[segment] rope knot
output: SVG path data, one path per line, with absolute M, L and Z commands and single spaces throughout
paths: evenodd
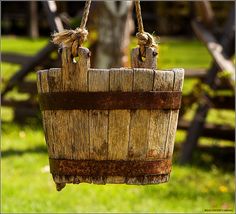
M 140 33 L 139 31 L 136 35 L 136 36 L 138 40 L 138 44 L 139 46 L 150 47 L 157 47 L 157 43 L 156 45 L 154 37 L 150 34 L 146 32 Z
M 55 33 L 52 36 L 53 40 L 52 40 L 54 44 L 62 45 L 62 46 L 66 47 L 71 48 L 72 54 L 74 57 L 77 56 L 77 49 L 87 40 L 88 32 L 85 28 L 77 28 L 74 30 L 65 30 L 61 32 Z
M 146 49 L 144 48 L 148 47 L 152 47 L 157 48 L 157 43 L 156 45 L 155 39 L 152 35 L 146 32 L 140 33 L 142 32 L 138 32 L 136 35 L 136 36 L 138 40 L 138 44 L 140 48 L 140 52 L 142 57 L 145 57 L 146 53 Z

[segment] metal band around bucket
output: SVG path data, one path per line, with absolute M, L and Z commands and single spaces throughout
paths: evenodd
M 126 109 L 152 109 L 175 110 L 180 108 L 181 102 L 181 92 L 177 91 L 152 91 L 148 92 L 61 92 L 43 93 L 39 94 L 39 101 L 41 110 L 72 110 L 76 109 L 93 110 L 95 109 L 100 110 Z
M 139 176 L 150 175 L 169 174 L 171 171 L 171 159 L 162 159 L 154 161 L 133 161 L 103 160 L 75 160 L 59 159 L 55 159 L 49 158 L 50 168 L 50 172 L 55 175 L 68 175 L 91 176 L 115 176 L 134 177 Z

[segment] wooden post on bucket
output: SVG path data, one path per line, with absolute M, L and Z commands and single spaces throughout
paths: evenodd
M 134 48 L 131 53 L 131 64 L 132 68 L 142 68 L 157 69 L 157 60 L 158 54 L 156 48 L 151 47 L 145 48 L 146 57 L 142 57 L 140 52 L 140 48 Z
M 88 130 L 88 110 L 73 110 L 68 112 L 62 111 L 52 111 L 44 111 L 43 116 L 43 120 L 47 120 L 50 119 L 50 124 L 48 121 L 44 121 L 45 126 L 44 128 L 47 133 L 46 140 L 49 146 L 49 157 L 58 158 L 73 159 L 77 160 L 80 159 L 84 159 L 89 156 L 89 146 L 87 145 L 89 136 L 85 130 Z M 72 62 L 74 59 L 69 48 L 62 48 L 62 69 L 51 69 L 46 72 L 46 71 L 39 72 L 38 79 L 38 91 L 42 93 L 52 92 L 71 91 L 77 90 L 78 91 L 88 91 L 88 83 L 87 76 L 90 65 L 90 51 L 86 48 L 79 48 L 78 51 L 77 63 Z M 63 176 L 59 176 L 55 175 L 54 179 L 57 185 L 57 189 L 59 190 L 65 186 L 65 184 L 69 180 Z M 76 140 L 71 133 L 71 132 L 75 132 Z M 76 182 L 72 175 L 71 181 Z M 76 180 L 82 180 L 79 176 Z M 91 181 L 87 180 L 85 181 L 89 182 Z
M 71 52 L 71 49 L 66 47 L 62 49 L 62 82 L 64 90 L 77 90 L 86 91 L 88 90 L 87 86 L 88 86 L 87 82 L 88 82 L 87 76 L 88 70 L 90 67 L 90 53 L 89 49 L 83 47 L 79 47 L 77 50 L 77 55 L 78 56 L 74 57 Z
M 73 57 L 72 53 L 70 48 L 63 48 L 62 53 L 62 86 L 64 91 L 75 91 L 88 92 L 88 70 L 90 67 L 90 53 L 89 49 L 80 46 L 77 50 L 77 56 Z M 69 136 L 66 138 L 71 140 L 71 148 L 67 150 L 69 158 L 75 160 L 86 159 L 90 154 L 88 142 L 89 142 L 89 134 L 87 130 L 89 129 L 89 124 L 88 117 L 89 119 L 89 114 L 88 110 L 72 110 L 71 113 L 66 113 L 64 120 L 69 127 L 68 133 L 65 134 L 70 134 L 71 131 L 75 132 L 76 139 L 72 136 Z M 75 180 L 72 176 L 72 181 L 77 180 L 82 180 L 82 178 L 78 176 Z M 86 179 L 86 182 L 91 182 L 90 179 Z

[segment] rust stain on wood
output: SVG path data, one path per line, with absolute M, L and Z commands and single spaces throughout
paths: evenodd
M 39 98 L 40 106 L 41 110 L 63 110 L 86 109 L 106 110 L 117 109 L 179 109 L 181 104 L 181 92 L 177 91 L 162 91 L 134 92 L 79 92 L 71 91 L 69 92 L 60 92 L 40 93 Z
M 171 159 L 161 159 L 154 161 L 134 161 L 128 160 L 124 161 L 112 160 L 79 160 L 55 159 L 49 158 L 50 166 L 50 170 L 53 175 L 64 175 L 66 176 L 70 175 L 98 177 L 114 176 L 135 177 L 143 176 L 148 175 L 152 175 L 169 174 L 171 171 Z

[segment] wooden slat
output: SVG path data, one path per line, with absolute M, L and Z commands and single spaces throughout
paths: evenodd
M 88 89 L 87 79 L 88 63 L 89 58 L 87 54 L 88 49 L 80 48 L 78 51 L 78 61 L 76 65 L 71 61 L 73 61 L 71 53 L 69 49 L 64 49 L 62 55 L 62 86 L 64 91 L 73 90 L 83 91 L 87 91 Z M 69 127 L 72 133 L 74 132 L 74 137 L 70 137 L 71 145 L 71 153 L 73 159 L 85 159 L 89 157 L 89 142 L 88 119 L 88 111 L 77 110 L 73 110 L 69 112 L 65 112 L 63 117 L 66 117 L 70 120 L 66 123 L 70 125 Z M 75 129 L 72 127 L 78 127 Z
M 73 158 L 76 159 L 88 159 L 90 156 L 89 133 L 89 112 L 87 111 L 73 110 L 72 113 L 71 118 L 71 122 L 74 133 L 74 139 L 72 151 L 73 151 Z M 75 70 L 73 70 L 73 65 L 71 61 L 70 62 L 70 67 L 71 65 L 70 72 L 71 70 L 70 76 L 69 78 L 72 85 L 68 87 L 73 89 L 71 90 L 84 91 L 88 91 L 88 70 L 90 66 L 89 50 L 85 48 L 79 48 L 78 51 L 78 61 L 76 65 Z M 91 182 L 91 178 L 85 178 L 79 177 L 75 179 L 85 182 Z M 71 60 L 71 55 L 68 55 L 68 60 Z M 76 127 L 76 131 L 75 129 L 74 127 Z
M 142 160 L 146 159 L 146 156 L 148 140 L 150 117 L 150 111 L 146 110 L 131 110 L 130 131 L 130 138 L 128 152 L 128 159 L 133 160 Z M 133 85 L 133 91 L 151 91 L 153 88 L 153 78 L 154 73 L 153 70 L 147 69 L 133 69 L 134 74 Z M 126 182 L 128 183 L 126 184 L 140 184 L 143 182 L 135 178 L 127 178 Z
M 99 160 L 103 160 L 107 159 L 107 147 L 108 147 L 107 143 L 108 139 L 107 140 L 108 124 L 108 111 L 106 110 L 90 110 L 89 112 L 89 116 L 90 138 L 90 158 L 92 159 Z M 96 70 L 89 69 L 89 91 L 91 92 L 102 91 L 108 91 L 109 89 L 109 71 L 104 69 Z
M 109 134 L 108 157 L 109 160 L 127 160 L 128 154 L 129 133 L 130 119 L 130 110 L 109 110 Z M 132 91 L 133 75 L 133 69 L 120 69 L 111 69 L 110 74 L 110 91 Z M 107 180 L 108 183 L 124 183 L 126 178 L 117 176 L 115 177 L 108 177 Z
M 188 78 L 204 78 L 206 76 L 207 70 L 205 69 L 194 69 L 188 68 L 190 69 L 185 69 L 185 79 Z
M 168 134 L 169 124 L 171 114 L 170 110 L 153 110 L 151 111 L 150 122 L 150 127 L 148 145 L 147 159 L 151 160 L 159 158 L 165 158 L 165 149 L 167 142 L 168 144 L 167 138 Z M 173 91 L 174 73 L 173 71 L 155 71 L 155 75 L 154 84 L 153 90 L 158 91 Z
M 49 157 L 52 156 L 53 158 L 54 154 L 53 142 L 50 141 L 53 140 L 52 134 L 52 130 L 50 126 L 51 126 L 51 121 L 46 120 L 51 117 L 50 111 L 44 111 L 43 113 L 42 111 L 43 121 L 43 125 L 45 136 L 45 140 L 46 140 Z M 47 76 L 48 70 L 42 70 L 44 71 L 39 71 L 38 74 L 37 88 L 40 93 L 42 93 L 49 92 L 49 88 L 47 80 Z
M 147 159 L 148 146 L 149 136 L 149 132 L 151 128 L 151 111 L 148 112 L 144 110 L 145 111 L 140 111 L 132 112 L 131 115 L 130 143 L 129 148 L 129 157 L 136 153 L 134 148 L 132 148 L 133 144 L 138 147 L 140 147 L 139 150 L 143 155 L 138 156 L 141 160 L 143 158 Z M 149 57 L 146 57 L 145 61 L 140 61 L 139 51 L 138 49 L 134 49 L 131 54 L 132 58 L 131 57 L 132 64 L 131 62 L 133 68 L 142 67 L 156 69 L 157 53 L 155 49 L 146 48 L 146 54 L 149 53 Z M 137 78 L 138 76 L 134 69 L 134 81 L 133 90 L 153 90 L 155 77 L 156 72 L 153 71 L 152 75 L 147 78 L 146 73 L 143 77 Z M 158 176 L 152 175 L 154 176 L 145 176 L 141 178 L 128 178 L 125 183 L 132 184 L 145 184 L 165 182 L 169 179 L 169 175 Z M 134 130 L 136 131 L 140 128 L 140 132 L 136 133 L 132 133 L 133 123 L 135 127 Z M 135 140 L 136 141 L 132 142 L 134 134 L 136 136 Z M 137 139 L 140 138 L 140 140 Z
M 90 110 L 89 113 L 89 131 L 90 153 L 90 159 L 99 160 L 106 160 L 108 155 L 108 110 Z M 98 70 L 94 70 L 90 69 L 89 72 L 89 91 L 91 92 L 102 91 L 109 91 L 109 70 L 102 69 Z M 99 177 L 97 178 L 93 178 L 93 182 L 96 183 L 104 183 L 106 182 L 106 178 Z
M 130 132 L 130 136 L 129 149 L 128 155 L 129 159 L 136 159 L 141 160 L 146 158 L 147 145 L 148 139 L 149 122 L 150 116 L 150 111 L 146 110 L 131 110 Z M 153 70 L 141 69 L 134 69 L 133 91 L 151 91 L 153 88 Z
M 204 126 L 202 134 L 202 136 L 219 139 L 222 139 L 232 141 L 234 142 L 235 140 L 235 129 L 231 127 L 224 125 L 219 125 L 208 123 L 207 122 Z M 189 121 L 181 120 L 178 123 L 178 129 L 183 130 L 188 130 L 190 126 L 191 123 Z
M 87 135 L 84 132 L 81 136 L 79 132 L 76 131 L 82 129 L 84 125 L 86 119 L 87 122 L 86 113 L 84 115 L 81 111 L 77 113 L 75 110 L 68 112 L 64 111 L 55 111 L 55 115 L 60 112 L 60 117 L 56 120 L 58 124 L 64 126 L 64 130 L 59 134 L 62 140 L 62 144 L 65 152 L 64 157 L 66 159 L 78 159 L 83 158 L 83 153 L 88 154 L 85 152 L 86 148 L 83 144 L 87 143 L 83 137 Z M 62 59 L 61 82 L 61 90 L 66 91 L 71 90 L 75 90 L 79 87 L 79 84 L 76 84 L 78 70 L 76 73 L 76 65 L 72 61 L 72 55 L 69 49 L 65 48 L 62 52 Z M 77 127 L 75 133 L 73 127 Z M 69 133 L 74 133 L 73 135 Z
M 235 85 L 235 67 L 231 61 L 224 56 L 223 52 L 223 48 L 221 44 L 219 44 L 212 34 L 199 22 L 195 21 L 192 21 L 192 26 L 194 31 L 197 36 L 206 46 L 208 50 L 214 59 L 217 64 L 221 69 L 221 71 L 225 71 L 229 72 L 230 76 L 229 80 L 232 88 L 234 89 Z
M 177 126 L 178 120 L 179 110 L 173 110 L 171 111 L 170 112 L 169 126 L 168 130 L 166 146 L 165 151 L 165 157 L 172 157 L 174 148 L 175 137 Z M 184 70 L 182 69 L 174 69 L 174 82 L 173 91 L 182 91 L 184 78 Z
M 69 130 L 64 130 L 69 127 L 64 128 L 64 127 L 67 122 L 63 111 L 53 111 L 49 110 L 51 111 L 46 111 L 45 110 L 46 114 L 43 118 L 45 121 L 44 117 L 48 120 L 43 122 L 48 125 L 48 129 L 50 134 L 50 138 L 48 140 L 53 147 L 53 153 L 48 155 L 50 156 L 48 157 L 63 158 L 68 157 L 67 150 L 66 152 L 67 149 L 65 145 L 69 134 L 68 133 Z M 61 76 L 61 69 L 59 68 L 57 69 L 50 69 L 47 74 L 47 80 L 49 87 L 49 92 L 56 92 L 60 91 L 62 83 Z M 63 130 L 64 131 L 57 131 L 59 130 Z
M 43 116 L 45 125 L 47 129 L 44 133 L 49 133 L 48 136 L 51 136 L 46 140 L 51 144 L 49 145 L 54 145 L 54 150 L 50 150 L 49 155 L 50 157 L 68 159 L 85 159 L 89 158 L 89 136 L 88 115 L 88 111 L 72 110 L 74 111 L 65 111 L 61 110 L 59 111 L 43 111 L 47 113 Z M 73 65 L 70 51 L 67 49 L 63 49 L 62 60 L 63 69 L 52 69 L 48 72 L 42 72 L 44 76 L 48 78 L 42 81 L 49 84 L 49 92 L 65 91 L 70 90 L 87 91 L 88 87 L 87 80 L 87 72 L 89 64 L 89 60 L 88 49 L 79 48 L 78 51 L 79 59 L 77 63 Z M 82 181 L 85 182 L 90 182 L 90 179 L 86 178 L 70 176 L 71 177 L 59 176 L 55 176 L 54 179 L 57 183 L 61 183 Z M 76 80 L 80 77 L 79 81 Z

